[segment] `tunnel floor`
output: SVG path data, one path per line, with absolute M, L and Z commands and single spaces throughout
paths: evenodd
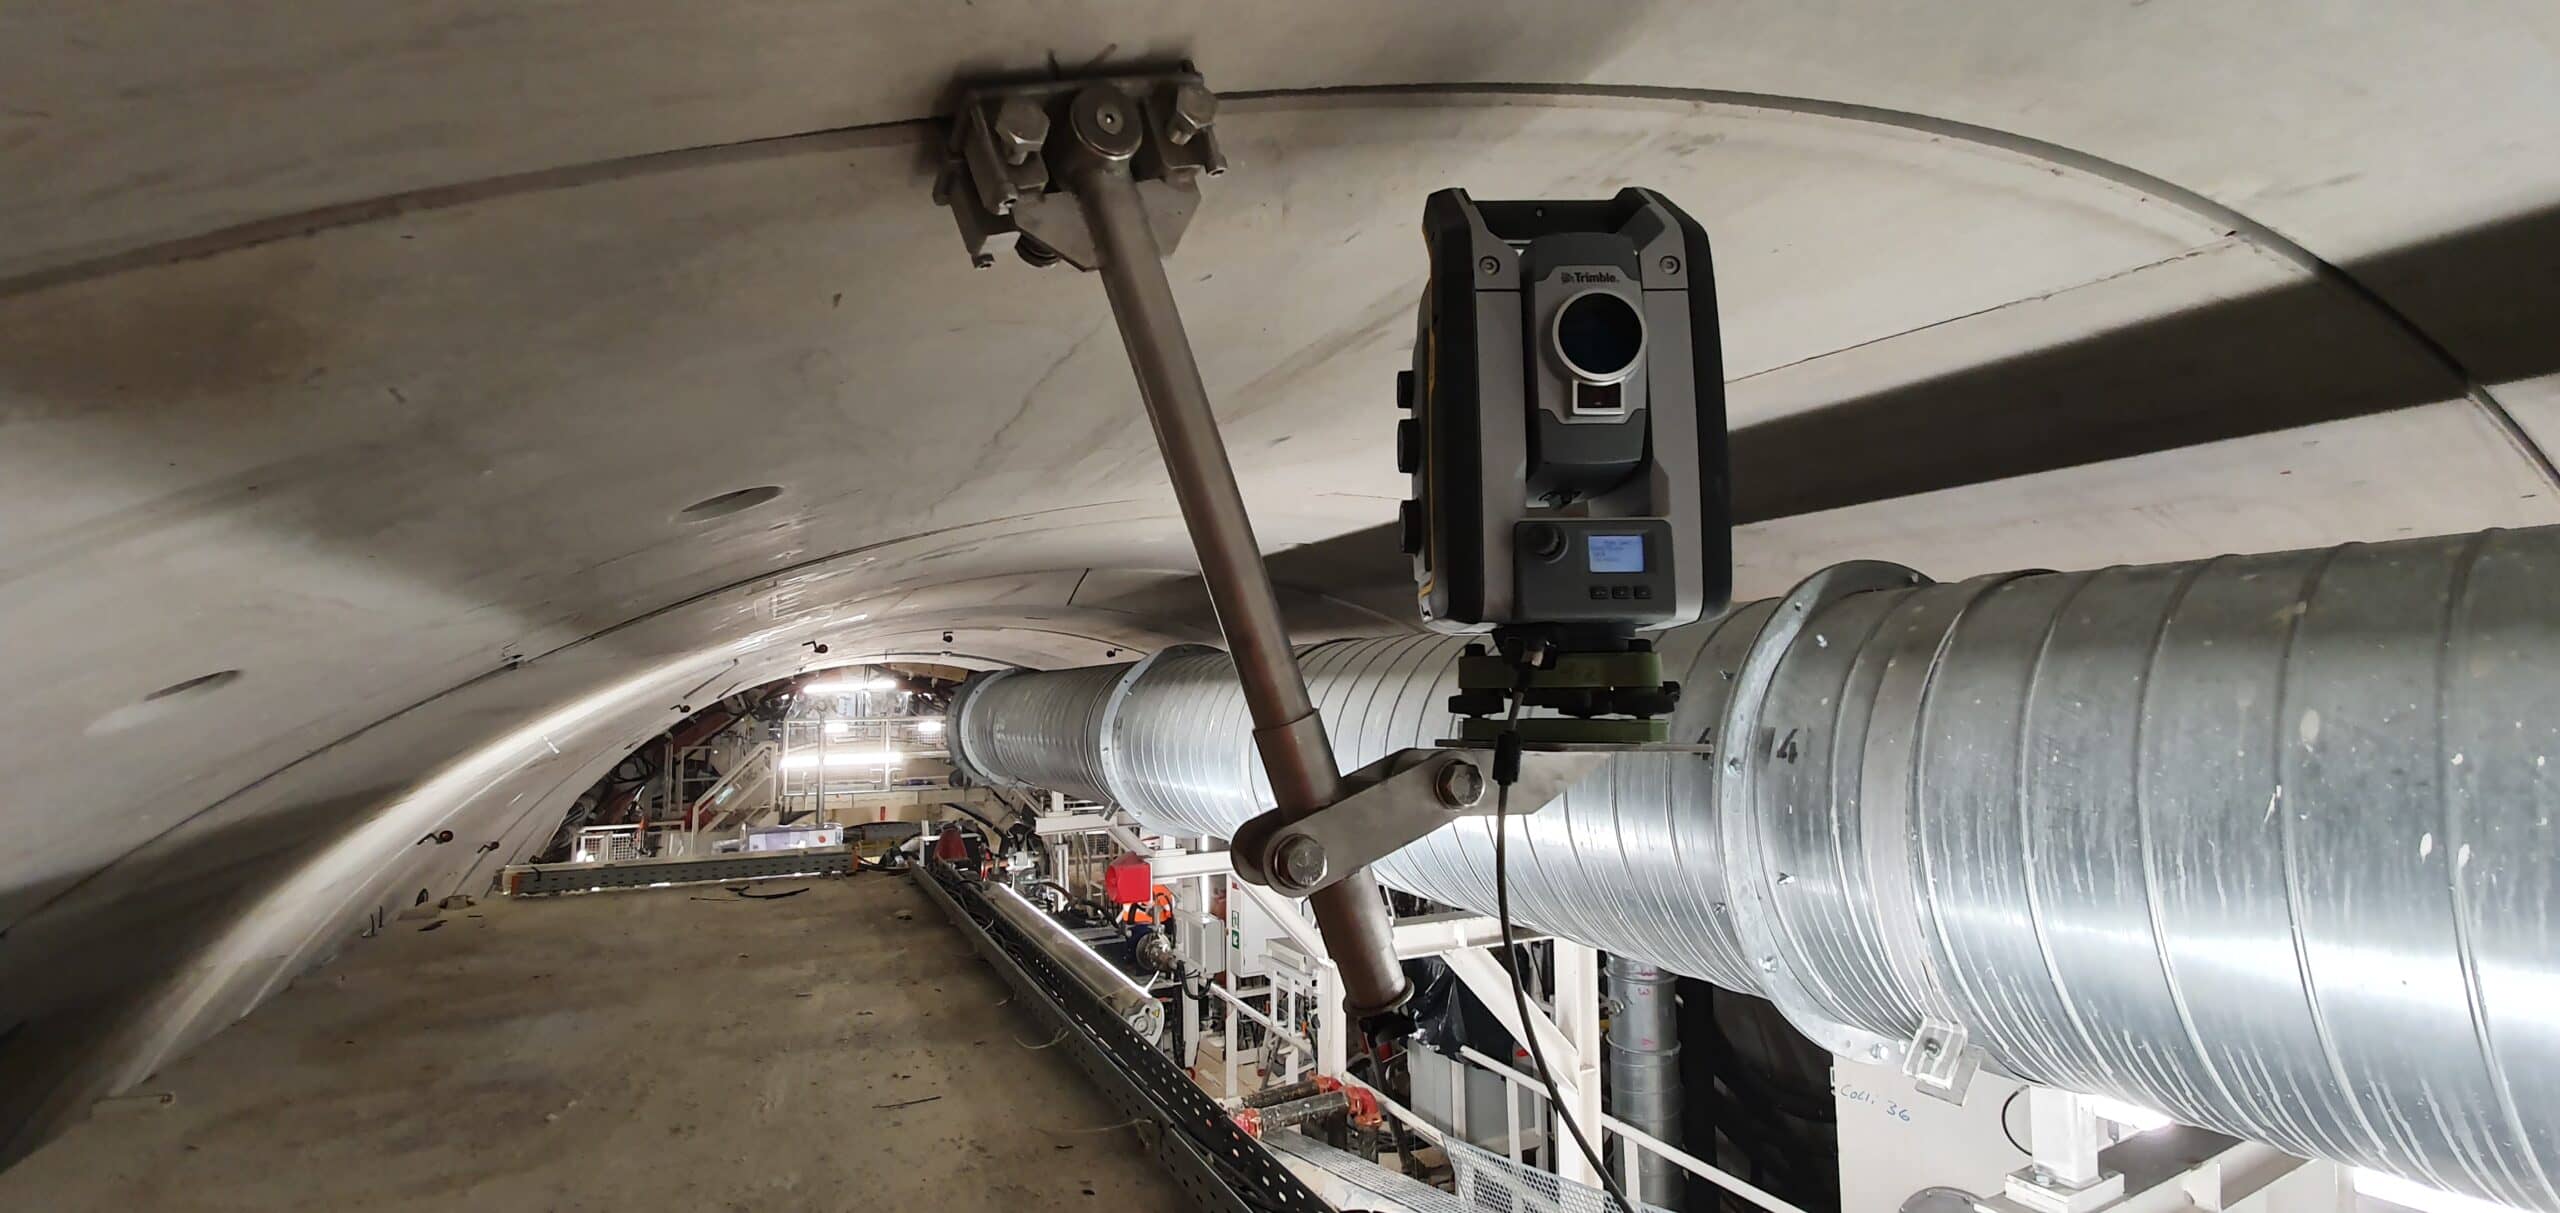
M 752 901 L 711 886 L 481 904 L 390 924 L 184 1059 L 0 1176 L 0 1209 L 71 1211 L 200 1210 L 835 1210 L 864 1208 L 1172 1210 L 1184 1205 L 1115 1111 L 1047 1040 L 1049 1036 L 905 877 L 865 872 L 848 879 L 761 882 L 758 895 L 808 887 L 800 896 Z

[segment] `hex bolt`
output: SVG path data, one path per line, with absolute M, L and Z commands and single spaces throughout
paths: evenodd
M 1029 98 L 1017 96 L 1007 98 L 1000 104 L 991 125 L 991 131 L 998 150 L 1007 164 L 1021 166 L 1041 150 L 1049 134 L 1049 119 L 1046 110 Z
M 1323 845 L 1311 836 L 1296 834 L 1282 840 L 1274 852 L 1275 872 L 1290 885 L 1301 888 L 1309 888 L 1321 882 L 1327 874 L 1327 858 Z
M 1467 808 L 1476 805 L 1483 796 L 1485 780 L 1480 769 L 1472 763 L 1462 759 L 1454 759 L 1442 766 L 1435 778 L 1435 791 L 1442 804 L 1452 808 Z
M 1659 268 L 1665 275 L 1678 274 L 1681 269 L 1681 262 L 1677 256 L 1664 255 L 1659 261 Z
M 1498 258 L 1488 255 L 1479 260 L 1479 268 L 1482 273 L 1488 276 L 1496 275 L 1500 272 L 1501 264 Z
M 1197 134 L 1213 125 L 1218 104 L 1216 95 L 1200 84 L 1182 84 L 1174 90 L 1166 121 L 1166 139 L 1176 145 L 1187 145 Z

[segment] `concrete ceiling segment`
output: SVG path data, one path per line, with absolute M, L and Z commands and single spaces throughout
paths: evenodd
M 1987 0 L 1954 8 L 1905 0 L 1631 0 L 1558 6 L 1521 0 L 1452 6 L 1428 0 L 1295 4 L 994 0 L 956 8 L 888 0 L 773 0 L 705 7 L 672 0 L 597 0 L 537 6 L 470 0 L 338 7 L 286 0 L 210 7 L 29 0 L 0 11 L 0 45 L 11 48 L 0 140 L 28 183 L 0 201 L 0 275 L 14 275 L 312 209 L 569 165 L 917 118 L 938 111 L 956 73 L 1188 55 L 1228 91 L 1432 83 L 1530 82 L 1719 89 L 1880 107 L 2015 131 L 2174 179 L 2274 223 L 2331 257 L 2349 257 L 2543 204 L 2560 178 L 2560 147 L 2547 117 L 2560 102 L 2560 16 L 2538 0 L 2475 0 L 2424 7 L 2290 0 L 2241 5 L 2192 0 L 2103 5 Z
M 2078 467 L 1772 520 L 1740 528 L 1735 535 L 1737 598 L 1775 595 L 1827 563 L 1885 553 L 1941 581 L 2024 568 L 2073 569 L 2288 550 L 2484 529 L 2560 524 L 2560 495 L 2531 463 L 2518 458 L 2506 433 L 2461 399 Z
M 2236 238 L 2208 244 L 2166 262 L 1739 378 L 1728 387 L 1738 510 L 1749 521 L 1783 518 L 2440 401 L 2462 394 L 2465 384 L 2383 313 L 2256 245 Z
M 2560 373 L 2501 385 L 2498 390 L 2501 400 L 2505 401 L 2524 429 L 2543 450 L 2560 450 Z
M 861 564 L 830 596 L 975 573 L 1066 567 L 1186 568 L 1189 558 L 1095 283 L 1067 272 L 971 272 L 927 190 L 912 138 L 827 136 L 564 189 L 520 193 L 0 298 L 0 404 L 9 434 L 0 472 L 28 507 L 0 543 L 0 654 L 20 684 L 49 690 L 0 707 L 7 747 L 79 758 L 29 767 L 28 797 L 118 807 L 44 823 L 40 846 L 0 864 L 0 897 L 12 908 L 348 731 L 482 675 L 711 590 L 838 552 Z M 1491 192 L 1596 192 L 1638 175 L 1705 209 L 1754 215 L 1718 256 L 1735 366 L 1778 365 L 2176 257 L 2211 232 L 2182 212 L 2006 154 L 1872 126 L 1679 102 L 1535 104 L 1497 97 L 1476 105 L 1275 101 L 1229 119 L 1233 145 L 1269 171 L 1229 173 L 1176 261 L 1193 331 L 1269 544 L 1306 543 L 1388 517 L 1403 487 L 1392 466 L 1390 393 L 1420 275 L 1409 224 L 1415 199 L 1442 180 L 1469 179 Z M 222 692 L 225 732 L 84 730 L 159 687 L 228 668 L 245 676 Z M 687 503 L 763 483 L 786 489 L 768 506 L 705 523 L 682 519 Z M 1159 520 L 1068 551 L 1060 532 L 1137 516 Z M 1796 318 L 1781 328 L 1748 319 L 1766 309 Z

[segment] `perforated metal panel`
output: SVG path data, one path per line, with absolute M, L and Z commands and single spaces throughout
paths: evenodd
M 1601 1187 L 1565 1180 L 1552 1172 L 1512 1162 L 1508 1157 L 1454 1139 L 1445 1144 L 1455 1180 L 1456 1198 L 1454 1207 L 1464 1213 L 1614 1213 L 1618 1207 Z M 1638 1208 L 1651 1213 L 1669 1213 L 1660 1206 L 1638 1202 Z

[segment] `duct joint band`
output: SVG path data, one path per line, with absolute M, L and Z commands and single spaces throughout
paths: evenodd
M 1167 657 L 1214 654 L 1222 651 L 1207 645 L 1180 643 L 1157 649 L 1130 665 L 1110 689 L 1102 706 L 1095 740 L 1100 774 L 1111 805 L 1119 808 L 1125 801 L 1123 776 L 1117 758 L 1120 748 L 1120 711 L 1136 687 L 1159 662 Z
M 1023 788 L 1029 786 L 1018 779 L 991 771 L 971 761 L 969 715 L 971 706 L 985 688 L 1003 679 L 1025 672 L 1020 667 L 1009 667 L 966 678 L 954 692 L 946 711 L 948 748 L 952 765 L 973 783 L 998 788 Z
M 1781 661 L 1810 618 L 1822 608 L 1853 595 L 1873 591 L 1909 589 L 1929 583 L 1923 575 L 1904 566 L 1878 561 L 1852 561 L 1821 569 L 1794 587 L 1763 622 L 1736 674 L 1720 728 L 1719 756 L 1715 762 L 1733 924 L 1764 993 L 1793 1027 L 1831 1052 L 1881 1064 L 1901 1062 L 1909 1045 L 1844 1022 L 1825 1008 L 1785 959 L 1776 912 L 1766 889 L 1777 876 L 1770 872 L 1758 820 L 1758 768 L 1776 754 L 1780 739 L 1764 735 L 1762 710 Z
M 1914 811 L 1931 686 L 1968 613 L 1995 589 L 2033 573 L 2013 572 L 1985 576 L 1911 595 L 1909 608 L 1918 616 L 1910 633 L 1932 637 L 1926 660 L 1888 665 L 1875 696 L 1876 712 L 1897 714 L 1887 729 L 1868 728 L 1859 781 L 1860 836 L 1875 897 L 1889 904 L 1932 905 L 1921 893 L 1916 876 L 1923 864 L 1918 839 L 1920 817 Z M 1929 937 L 1930 915 L 1879 915 L 1876 922 L 1888 971 L 1918 1005 L 1922 1019 L 1947 1026 L 1958 1038 L 1965 1034 L 1961 1018 L 1932 961 L 1936 950 Z

